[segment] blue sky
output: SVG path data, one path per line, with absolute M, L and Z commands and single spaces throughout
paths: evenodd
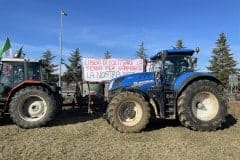
M 144 41 L 147 55 L 150 57 L 157 52 L 175 45 L 177 39 L 182 39 L 186 48 L 194 48 L 200 45 L 201 51 L 199 54 L 199 69 L 205 71 L 213 48 L 215 47 L 215 42 L 221 32 L 225 33 L 232 52 L 236 60 L 240 63 L 240 47 L 239 43 L 240 37 L 240 0 L 137 0 L 50 0 L 26 0 L 22 1 L 16 0 L 1 0 L 1 6 L 0 13 L 1 17 L 0 30 L 0 44 L 2 44 L 7 36 L 10 38 L 14 52 L 23 45 L 23 49 L 28 58 L 40 58 L 43 52 L 48 49 L 52 51 L 53 55 L 57 56 L 53 62 L 59 63 L 59 35 L 60 11 L 63 10 L 69 14 L 63 18 L 63 58 L 66 60 L 74 49 L 79 48 L 82 56 L 90 58 L 102 58 L 105 51 L 109 50 L 113 58 L 134 58 L 139 44 Z

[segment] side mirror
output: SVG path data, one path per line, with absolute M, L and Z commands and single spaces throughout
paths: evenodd
M 200 52 L 200 48 L 198 47 L 196 47 L 195 52 L 198 54 Z
M 161 58 L 162 61 L 164 62 L 166 60 L 167 56 L 167 51 L 163 51 Z
M 193 63 L 193 64 L 197 64 L 198 59 L 196 58 L 194 58 Z
M 192 67 L 191 65 L 192 69 L 196 70 L 197 66 L 197 63 L 198 59 L 196 58 L 194 58 L 192 62 Z

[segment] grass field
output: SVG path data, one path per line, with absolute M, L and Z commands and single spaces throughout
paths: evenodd
M 52 122 L 46 127 L 31 129 L 21 129 L 14 124 L 7 118 L 1 119 L 0 134 L 0 159 L 15 159 L 19 160 L 32 159 L 36 160 L 39 159 L 78 159 L 82 160 L 87 159 L 118 159 L 123 160 L 128 159 L 157 159 L 162 159 L 166 160 L 171 159 L 175 160 L 180 159 L 204 159 L 240 159 L 240 125 L 237 120 L 240 118 L 239 109 L 239 103 L 234 104 L 238 109 L 231 107 L 231 114 L 227 119 L 227 123 L 225 123 L 221 129 L 213 132 L 199 132 L 193 131 L 181 126 L 177 121 L 152 121 L 146 130 L 141 133 L 129 134 L 125 134 L 117 132 L 107 123 L 105 119 L 101 118 L 101 113 L 94 116 L 90 116 L 77 109 L 69 109 L 65 110 Z

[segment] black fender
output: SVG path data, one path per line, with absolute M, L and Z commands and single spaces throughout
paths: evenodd
M 108 94 L 108 101 L 110 101 L 113 97 L 122 92 L 134 92 L 139 94 L 143 96 L 145 99 L 146 100 L 147 100 L 148 102 L 149 98 L 148 94 L 141 90 L 136 88 L 130 87 L 126 87 L 128 88 L 119 88 L 115 90 L 110 91 Z
M 151 91 L 150 91 L 147 93 L 137 88 L 129 87 L 125 88 L 119 88 L 115 90 L 110 91 L 108 94 L 108 103 L 110 102 L 112 98 L 116 96 L 116 95 L 121 93 L 124 92 L 132 92 L 137 93 L 143 96 L 145 100 L 149 102 L 149 106 L 151 114 L 154 115 L 156 116 L 154 117 L 159 117 L 159 105 L 155 98 L 154 99 L 151 95 Z

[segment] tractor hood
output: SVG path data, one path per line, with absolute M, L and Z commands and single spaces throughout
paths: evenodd
M 150 87 L 154 86 L 154 73 L 152 72 L 142 72 L 144 73 L 139 73 L 131 74 L 115 78 L 116 79 L 112 79 L 109 85 L 109 91 L 112 91 L 123 88 L 138 88 L 142 90 L 143 91 L 147 91 Z

